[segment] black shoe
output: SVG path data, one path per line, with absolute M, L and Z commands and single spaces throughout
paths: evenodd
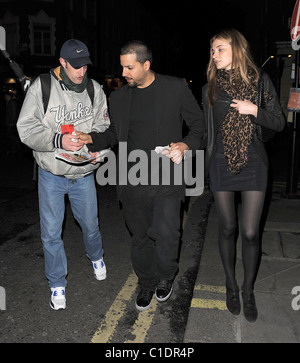
M 141 289 L 136 299 L 136 301 L 135 305 L 137 310 L 142 311 L 146 310 L 150 307 L 153 295 L 153 291 L 148 289 Z
M 229 311 L 234 315 L 239 315 L 240 313 L 241 307 L 239 295 L 239 290 L 235 291 L 229 288 L 226 288 L 226 304 Z
M 255 301 L 254 293 L 247 294 L 242 292 L 243 301 L 243 305 L 244 315 L 247 321 L 251 322 L 255 322 L 257 318 L 258 314 L 258 313 Z
M 162 302 L 168 300 L 172 293 L 173 289 L 173 280 L 161 280 L 158 284 L 156 289 L 155 294 L 157 301 Z

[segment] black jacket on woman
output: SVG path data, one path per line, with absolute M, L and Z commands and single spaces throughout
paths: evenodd
M 206 84 L 202 90 L 204 115 L 206 124 L 206 142 L 205 165 L 205 174 L 208 175 L 211 162 L 213 160 L 216 150 L 216 135 L 229 109 L 233 99 L 224 91 L 218 88 L 217 89 L 217 97 L 212 108 L 209 104 L 207 92 L 208 84 Z M 271 80 L 266 73 L 262 73 L 263 89 L 271 95 L 272 99 L 263 107 L 258 107 L 258 111 L 257 118 L 251 115 L 251 119 L 254 124 L 258 124 L 279 132 L 283 130 L 285 126 L 285 120 L 279 100 Z M 254 132 L 253 143 L 254 149 L 264 162 L 267 167 L 268 165 L 268 159 L 264 143 L 260 141 Z

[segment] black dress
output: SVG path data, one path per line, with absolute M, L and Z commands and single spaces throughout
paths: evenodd
M 227 159 L 224 154 L 224 150 L 221 133 L 218 131 L 216 144 L 217 148 L 214 159 L 211 163 L 209 173 L 210 187 L 211 191 L 266 191 L 268 172 L 267 167 L 256 152 L 251 144 L 248 148 L 248 162 L 246 167 L 242 169 L 239 174 L 234 174 L 228 171 Z

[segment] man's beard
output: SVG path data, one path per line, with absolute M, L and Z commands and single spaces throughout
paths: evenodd
M 131 88 L 135 88 L 139 85 L 135 82 L 131 83 L 132 84 L 128 83 L 128 86 Z
M 136 88 L 138 85 L 138 83 L 131 78 L 130 77 L 130 81 L 132 81 L 132 83 L 130 82 L 128 82 L 127 78 L 126 78 L 128 86 L 131 88 Z

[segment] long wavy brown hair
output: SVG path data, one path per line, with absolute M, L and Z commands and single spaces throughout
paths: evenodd
M 258 69 L 255 64 L 251 55 L 250 50 L 249 44 L 245 38 L 238 30 L 234 29 L 227 29 L 229 30 L 224 30 L 214 35 L 210 40 L 210 47 L 212 47 L 213 42 L 217 39 L 221 39 L 227 42 L 231 45 L 232 49 L 232 67 L 230 73 L 230 83 L 234 77 L 235 81 L 241 78 L 250 85 L 251 83 L 249 79 L 249 73 L 254 71 L 255 75 L 255 82 L 257 82 L 259 78 L 259 74 Z M 209 104 L 212 106 L 216 98 L 216 81 L 217 69 L 213 57 L 212 51 L 211 50 L 209 63 L 207 69 L 208 92 L 208 96 Z

